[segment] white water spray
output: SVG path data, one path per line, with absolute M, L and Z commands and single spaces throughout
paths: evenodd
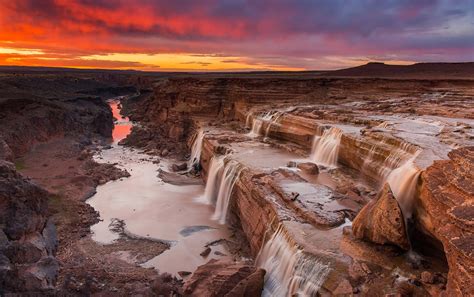
M 258 254 L 256 261 L 258 266 L 266 270 L 264 290 L 262 296 L 270 297 L 303 296 L 315 296 L 326 278 L 330 271 L 329 266 L 321 263 L 316 259 L 312 257 L 304 255 L 303 251 L 299 249 L 296 245 L 291 243 L 283 228 L 283 225 L 280 225 L 270 239 L 265 244 Z
M 232 194 L 233 188 L 242 170 L 242 166 L 238 161 L 231 160 L 224 165 L 224 169 L 222 172 L 221 181 L 218 192 L 214 215 L 211 219 L 218 220 L 220 224 L 225 224 L 229 206 L 230 200 Z
M 334 127 L 329 128 L 331 129 L 326 129 L 321 136 L 315 136 L 313 141 L 311 158 L 315 163 L 323 165 L 330 167 L 336 167 L 337 163 L 339 148 L 340 143 L 342 135 L 342 130 Z
M 248 112 L 247 116 L 246 117 L 246 128 L 250 128 L 251 120 L 251 118 L 253 114 L 253 112 Z
M 224 165 L 224 156 L 213 156 L 210 162 L 208 175 L 205 189 L 204 200 L 207 204 L 212 204 L 216 202 L 219 189 L 218 187 L 220 184 L 222 172 Z
M 252 124 L 252 129 L 250 133 L 248 135 L 252 137 L 257 137 L 263 135 L 267 136 L 268 133 L 270 128 L 269 127 L 276 122 L 276 120 L 280 117 L 282 113 L 278 111 L 269 111 L 264 113 L 264 114 L 253 119 Z M 264 132 L 263 129 L 264 124 L 268 124 Z M 247 116 L 247 120 L 249 120 L 249 116 Z
M 271 128 L 274 124 L 276 124 L 279 119 L 284 113 L 278 111 L 271 115 L 270 121 L 269 121 L 264 134 L 265 138 L 267 138 Z
M 414 165 L 414 159 L 416 158 L 417 154 L 399 167 L 393 170 L 388 176 L 387 181 L 393 193 L 395 198 L 396 198 L 404 216 L 405 220 L 411 218 L 413 211 L 417 185 L 419 176 L 421 174 L 421 170 Z
M 253 121 L 252 125 L 252 129 L 250 133 L 248 135 L 252 137 L 257 137 L 261 135 L 261 132 L 263 124 L 263 120 L 259 118 L 255 118 Z
M 199 164 L 202 150 L 202 145 L 204 136 L 204 132 L 201 128 L 199 130 L 195 137 L 192 147 L 191 154 L 188 166 L 191 167 L 196 164 Z

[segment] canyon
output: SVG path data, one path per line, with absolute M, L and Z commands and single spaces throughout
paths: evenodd
M 335 72 L 166 74 L 116 72 L 38 73 L 4 73 L 0 78 L 0 178 L 1 190 L 0 293 L 36 293 L 50 295 L 240 296 L 468 296 L 474 294 L 473 222 L 474 196 L 474 83 L 471 63 L 422 65 L 401 69 L 375 64 Z

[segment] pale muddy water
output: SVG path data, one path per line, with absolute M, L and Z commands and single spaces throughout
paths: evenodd
M 229 234 L 226 226 L 211 219 L 215 207 L 196 202 L 196 197 L 202 196 L 204 192 L 204 185 L 194 185 L 178 186 L 165 183 L 157 177 L 157 169 L 167 170 L 172 160 L 161 160 L 160 164 L 154 164 L 149 156 L 127 147 L 120 147 L 117 143 L 129 133 L 132 123 L 126 118 L 121 118 L 117 106 L 117 102 L 110 102 L 115 118 L 120 119 L 116 125 L 113 134 L 114 140 L 111 148 L 98 153 L 94 158 L 99 162 L 116 163 L 118 167 L 125 169 L 130 173 L 130 177 L 107 183 L 97 188 L 97 193 L 87 202 L 100 213 L 101 222 L 91 227 L 95 241 L 105 244 L 111 243 L 120 236 L 109 229 L 109 225 L 113 219 L 119 219 L 124 221 L 126 231 L 137 236 L 146 237 L 171 243 L 171 248 L 142 265 L 146 267 L 153 267 L 160 271 L 175 274 L 179 271 L 193 271 L 199 266 L 214 258 L 217 259 L 229 257 L 228 253 L 222 245 L 211 246 L 212 252 L 206 258 L 199 256 L 207 243 L 227 238 Z M 215 252 L 225 254 L 219 257 Z

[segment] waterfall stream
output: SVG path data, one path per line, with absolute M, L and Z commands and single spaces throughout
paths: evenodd
M 387 180 L 393 193 L 395 198 L 396 198 L 406 221 L 412 216 L 414 205 L 414 201 L 416 194 L 416 189 L 419 176 L 421 174 L 421 170 L 416 167 L 414 163 L 415 156 L 410 159 L 402 165 L 392 171 L 388 176 Z
M 220 178 L 221 182 L 219 188 L 214 214 L 212 218 L 219 221 L 220 224 L 225 224 L 228 211 L 228 208 L 234 185 L 238 178 L 243 168 L 241 164 L 237 161 L 231 160 L 225 164 Z
M 216 202 L 219 191 L 220 179 L 221 181 L 223 167 L 224 167 L 224 156 L 213 156 L 210 162 L 208 175 L 205 190 L 203 202 L 209 204 L 213 204 Z
M 330 167 L 336 167 L 337 163 L 339 148 L 340 143 L 342 135 L 342 130 L 334 127 L 329 128 L 331 129 L 326 129 L 321 136 L 315 136 L 313 141 L 311 158 L 315 163 Z
M 280 118 L 283 113 L 278 111 L 269 111 L 253 119 L 252 123 L 252 127 L 251 132 L 247 135 L 254 137 L 262 136 L 263 134 L 266 138 L 267 137 L 269 132 L 270 127 Z M 249 113 L 247 117 L 246 122 L 249 122 L 251 114 Z M 266 126 L 267 124 L 265 131 L 262 131 L 265 122 Z M 245 124 L 248 125 L 248 123 Z
M 202 144 L 204 136 L 204 131 L 200 128 L 197 133 L 193 142 L 190 159 L 189 160 L 189 164 L 188 164 L 190 168 L 195 165 L 199 164 L 202 150 Z
M 256 264 L 260 267 L 266 270 L 264 290 L 262 296 L 270 297 L 271 296 L 281 297 L 292 296 L 315 296 L 330 271 L 330 268 L 316 259 L 305 255 L 298 247 L 290 243 L 281 223 L 269 240 L 265 244 L 257 257 Z

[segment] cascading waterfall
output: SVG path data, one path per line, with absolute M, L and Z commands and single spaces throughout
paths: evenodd
M 233 160 L 229 160 L 224 166 L 224 170 L 222 172 L 221 180 L 218 193 L 217 198 L 214 215 L 211 219 L 218 220 L 220 224 L 225 224 L 228 211 L 228 208 L 233 188 L 242 170 L 242 165 L 238 162 Z
M 256 137 L 261 136 L 262 132 L 263 124 L 266 123 L 270 122 L 278 112 L 274 111 L 270 111 L 265 113 L 261 116 L 254 118 L 252 124 L 252 129 L 250 133 L 249 132 L 249 136 Z M 267 125 L 267 129 L 268 131 L 268 127 Z M 246 118 L 249 119 L 249 117 Z
M 390 152 L 389 156 L 385 159 L 383 165 L 378 170 L 379 175 L 381 176 L 383 180 L 386 180 L 393 170 L 400 167 L 403 162 L 411 158 L 415 155 L 416 156 L 420 153 L 415 151 L 415 154 L 411 153 L 410 152 L 412 145 L 408 143 L 402 142 L 400 146 Z
M 219 190 L 218 185 L 220 185 L 221 179 L 222 171 L 224 167 L 224 156 L 213 156 L 210 162 L 208 176 L 206 184 L 204 198 L 204 202 L 211 204 L 215 203 Z
M 201 154 L 202 150 L 202 145 L 204 136 L 204 132 L 201 128 L 199 130 L 195 137 L 192 147 L 191 154 L 189 162 L 189 167 L 191 167 L 194 165 L 199 163 L 200 161 Z
M 373 161 L 375 153 L 376 153 L 376 145 L 372 146 L 371 147 L 368 154 L 367 154 L 366 158 L 365 158 L 360 170 L 363 174 L 365 173 L 367 169 Z
M 311 158 L 315 163 L 323 165 L 330 167 L 336 167 L 337 163 L 339 148 L 340 143 L 342 135 L 342 130 L 335 127 L 331 127 L 330 129 L 326 129 L 321 136 L 315 136 L 313 141 Z
M 252 129 L 250 133 L 249 132 L 249 136 L 256 137 L 260 136 L 262 127 L 263 125 L 263 120 L 259 118 L 255 118 L 253 121 L 252 125 Z
M 265 138 L 267 138 L 271 128 L 279 119 L 284 113 L 282 112 L 278 112 L 277 110 L 271 117 L 270 121 L 267 126 L 264 134 Z
M 421 174 L 421 170 L 414 165 L 414 160 L 418 154 L 418 153 L 402 165 L 392 171 L 388 176 L 387 181 L 402 211 L 405 220 L 411 218 L 413 211 L 415 195 L 416 195 L 416 188 L 419 176 Z
M 256 261 L 258 266 L 266 270 L 264 290 L 262 296 L 274 296 L 278 297 L 295 296 L 315 296 L 329 273 L 330 269 L 328 265 L 321 263 L 314 258 L 307 256 L 295 245 L 290 243 L 282 225 L 280 224 L 275 232 L 272 236 L 265 244 L 258 254 Z
M 249 112 L 246 117 L 246 128 L 250 128 L 251 120 L 251 118 L 253 114 L 253 112 Z

